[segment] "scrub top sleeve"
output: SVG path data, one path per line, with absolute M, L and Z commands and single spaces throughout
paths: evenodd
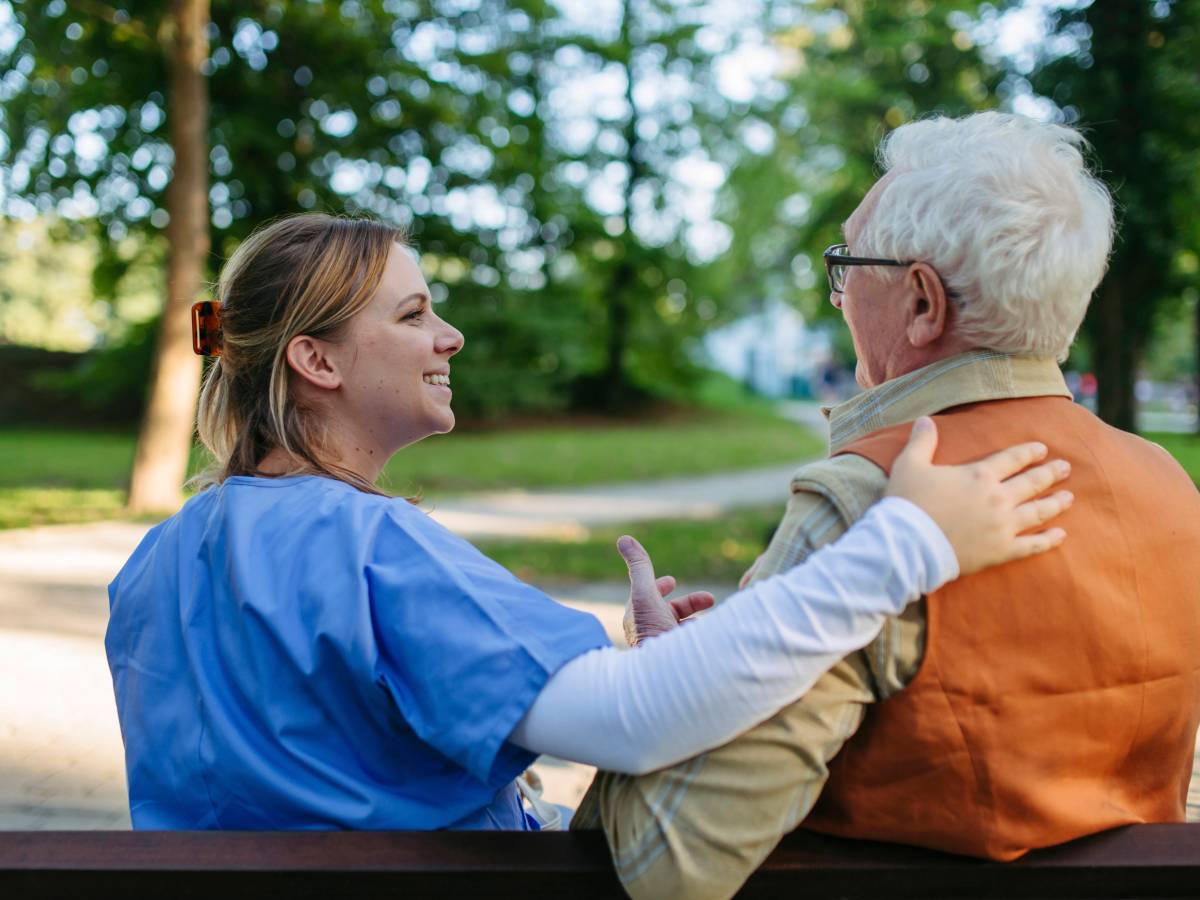
M 391 507 L 380 525 L 366 570 L 377 659 L 377 676 L 416 735 L 484 782 L 500 786 L 519 773 L 534 757 L 507 745 L 506 739 L 553 673 L 578 654 L 610 644 L 598 619 L 564 606 L 525 583 L 408 504 Z

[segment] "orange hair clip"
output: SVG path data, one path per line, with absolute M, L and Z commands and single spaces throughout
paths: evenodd
M 194 304 L 191 309 L 191 317 L 193 344 L 193 350 L 197 355 L 213 357 L 217 357 L 221 355 L 222 335 L 220 305 L 219 301 L 201 301 Z

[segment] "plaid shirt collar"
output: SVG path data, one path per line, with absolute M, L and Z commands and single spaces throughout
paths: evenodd
M 1048 358 L 1019 357 L 992 350 L 972 350 L 934 363 L 874 387 L 836 406 L 822 410 L 830 422 L 830 454 L 835 453 L 851 442 L 879 429 L 914 420 L 923 415 L 932 415 L 954 406 L 984 401 L 1039 396 L 1072 396 L 1055 361 Z

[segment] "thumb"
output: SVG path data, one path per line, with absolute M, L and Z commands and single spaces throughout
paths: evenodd
M 640 543 L 631 536 L 626 535 L 619 538 L 617 542 L 617 547 L 627 566 L 632 587 L 635 593 L 640 592 L 645 592 L 649 594 L 657 594 L 657 587 L 654 576 L 653 565 L 647 553 Z
M 903 451 L 896 461 L 896 466 L 904 467 L 915 464 L 931 465 L 938 441 L 938 435 L 936 425 L 930 417 L 922 416 L 914 422 L 909 439 Z

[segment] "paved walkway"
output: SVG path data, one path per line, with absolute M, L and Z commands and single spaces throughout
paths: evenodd
M 782 507 L 788 495 L 788 485 L 798 463 L 730 473 L 655 481 L 581 487 L 568 490 L 510 490 L 442 499 L 430 497 L 422 502 L 434 518 L 453 531 L 467 537 L 544 537 L 566 539 L 585 536 L 586 528 L 651 519 L 693 519 L 714 517 L 724 510 L 777 503 Z

